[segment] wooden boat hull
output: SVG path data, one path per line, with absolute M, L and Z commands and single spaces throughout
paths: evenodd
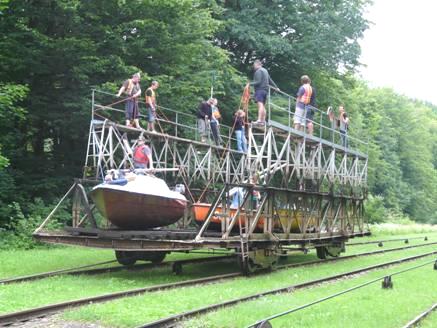
M 122 229 L 139 230 L 170 225 L 176 222 L 182 217 L 187 206 L 187 201 L 179 199 L 165 197 L 105 188 L 97 188 L 92 191 L 90 195 L 101 214 L 113 224 Z

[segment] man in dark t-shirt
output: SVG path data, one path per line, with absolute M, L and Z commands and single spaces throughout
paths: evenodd
M 127 97 L 125 101 L 125 110 L 126 126 L 131 127 L 133 122 L 134 127 L 140 128 L 139 121 L 139 109 L 138 100 L 141 94 L 140 79 L 140 73 L 135 73 L 132 78 L 125 81 L 116 96 L 119 97 L 123 94 Z
M 254 123 L 261 124 L 265 124 L 266 119 L 266 115 L 265 104 L 268 96 L 269 90 L 269 86 L 271 86 L 278 91 L 279 89 L 275 83 L 270 77 L 268 72 L 262 65 L 261 60 L 255 60 L 253 67 L 255 71 L 254 76 L 253 82 L 251 82 L 247 85 L 253 86 L 255 90 L 255 101 L 257 102 L 258 110 L 258 120 Z
M 202 101 L 199 105 L 197 113 L 197 120 L 198 130 L 201 142 L 206 142 L 207 140 L 207 133 L 209 122 L 212 116 L 212 106 L 214 103 L 214 98 L 211 98 L 207 101 Z

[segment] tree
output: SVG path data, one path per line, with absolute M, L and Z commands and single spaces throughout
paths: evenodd
M 21 197 L 20 193 L 16 186 L 14 178 L 14 168 L 10 167 L 9 157 L 17 157 L 16 145 L 25 140 L 25 136 L 21 133 L 21 129 L 26 120 L 26 111 L 19 105 L 25 98 L 28 91 L 27 87 L 22 85 L 8 84 L 0 84 L 0 227 L 6 222 L 12 212 L 9 206 L 13 201 L 19 201 Z
M 221 19 L 225 25 L 225 29 L 217 34 L 216 44 L 230 52 L 232 62 L 236 68 L 243 72 L 248 72 L 251 63 L 257 58 L 265 60 L 276 80 L 288 86 L 291 81 L 295 81 L 303 72 L 311 74 L 322 71 L 337 75 L 337 69 L 347 70 L 354 69 L 359 63 L 360 48 L 358 40 L 369 25 L 363 15 L 363 11 L 370 2 L 366 0 L 344 0 L 328 1 L 318 0 L 314 1 L 304 0 L 291 1 L 287 0 L 236 0 L 226 1 L 220 0 L 216 2 L 224 9 L 217 14 L 217 18 Z
M 15 177 L 17 182 L 30 197 L 42 195 L 47 199 L 53 198 L 70 183 L 73 176 L 80 176 L 86 149 L 87 126 L 89 121 L 89 101 L 91 88 L 105 83 L 113 88 L 136 71 L 144 72 L 143 87 L 155 77 L 161 82 L 159 99 L 161 104 L 184 111 L 192 111 L 200 99 L 208 97 L 212 72 L 217 71 L 222 77 L 215 86 L 220 94 L 226 95 L 238 79 L 238 74 L 230 65 L 225 51 L 213 45 L 211 40 L 220 23 L 211 17 L 210 9 L 202 7 L 200 2 L 195 0 L 162 1 L 142 0 L 128 2 L 115 0 L 81 1 L 77 0 L 21 1 L 11 1 L 0 20 L 0 29 L 9 37 L 0 39 L 0 81 L 13 81 L 29 86 L 29 95 L 24 105 L 28 109 L 27 124 L 21 132 L 26 140 L 18 144 L 16 155 L 10 157 L 13 167 L 22 173 Z M 225 98 L 232 107 L 236 101 L 229 96 Z

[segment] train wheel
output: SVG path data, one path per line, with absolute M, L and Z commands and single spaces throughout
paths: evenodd
M 249 275 L 259 270 L 274 270 L 279 260 L 279 256 L 276 254 L 278 250 L 266 249 L 260 249 L 258 250 L 254 250 L 249 252 L 244 260 L 240 257 L 238 258 L 239 264 L 241 270 L 245 275 Z
M 167 253 L 165 252 L 154 252 L 150 258 L 150 261 L 154 264 L 158 264 L 162 262 L 166 256 Z
M 326 247 L 322 246 L 320 246 L 316 247 L 317 258 L 318 257 L 320 259 L 326 259 L 327 255 Z
M 257 265 L 253 263 L 252 259 L 248 258 L 247 258 L 243 261 L 240 256 L 239 261 L 239 265 L 241 270 L 244 275 L 250 275 L 257 271 L 257 269 L 259 269 Z
M 325 250 L 328 255 L 332 257 L 338 257 L 342 251 L 342 247 L 336 246 L 327 246 L 329 247 L 325 247 Z
M 116 258 L 119 264 L 121 264 L 127 266 L 131 266 L 135 264 L 137 260 L 137 258 L 135 254 L 135 252 L 123 251 L 117 251 L 116 249 L 115 254 Z

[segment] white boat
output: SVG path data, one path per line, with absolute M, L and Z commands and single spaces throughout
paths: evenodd
M 135 230 L 166 226 L 174 223 L 182 217 L 187 206 L 187 200 L 184 195 L 178 192 L 170 190 L 165 181 L 154 176 L 145 174 L 147 175 L 135 175 L 131 176 L 125 181 L 119 180 L 112 182 L 106 182 L 98 185 L 91 191 L 90 195 L 101 214 L 113 224 L 120 228 L 125 229 Z M 114 184 L 114 182 L 125 182 L 125 185 Z

